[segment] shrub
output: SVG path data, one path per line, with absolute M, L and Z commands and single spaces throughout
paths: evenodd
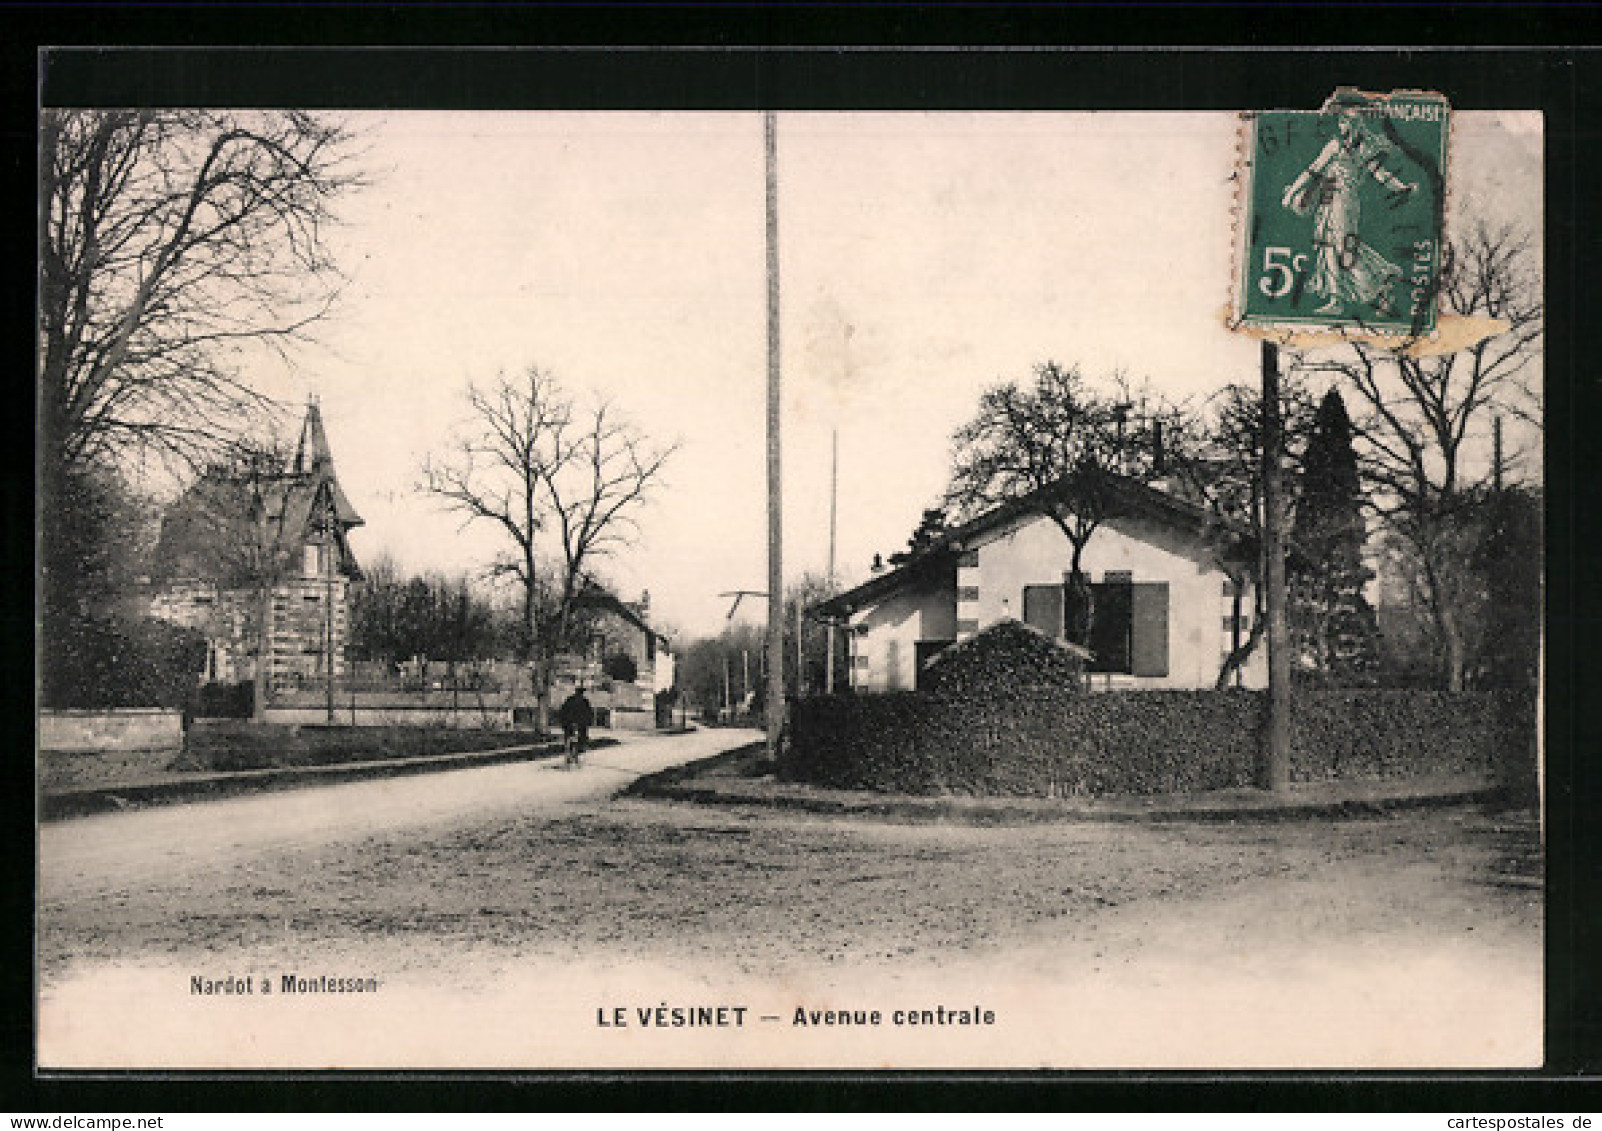
M 45 708 L 97 710 L 142 707 L 183 708 L 190 702 L 205 663 L 206 641 L 200 632 L 153 619 L 55 617 L 48 623 L 41 644 L 41 698 Z
M 216 718 L 247 719 L 252 717 L 254 706 L 254 683 L 250 680 L 234 683 L 207 683 L 200 686 L 195 713 L 199 718 Z
M 936 695 L 957 696 L 980 693 L 999 694 L 1028 692 L 1046 688 L 1075 688 L 1081 684 L 1087 653 L 1074 644 L 1054 640 L 1038 630 L 1015 620 L 1003 620 L 935 655 L 921 676 L 919 687 Z

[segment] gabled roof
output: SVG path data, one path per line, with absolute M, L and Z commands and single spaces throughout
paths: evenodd
M 1022 636 L 1044 648 L 1052 649 L 1074 659 L 1086 661 L 1093 659 L 1093 653 L 1087 648 L 1075 642 L 1055 637 L 1034 626 L 1010 617 L 1004 617 L 964 640 L 948 644 L 926 662 L 926 666 L 947 664 L 967 653 L 979 650 L 998 637 Z
M 651 626 L 637 608 L 623 601 L 608 589 L 592 581 L 587 583 L 574 599 L 575 608 L 587 608 L 614 614 L 640 630 L 654 637 L 664 645 L 668 643 L 667 638 Z
M 844 616 L 875 602 L 935 569 L 950 565 L 955 554 L 990 540 L 988 536 L 1023 518 L 1041 515 L 1043 501 L 1059 488 L 1055 484 L 1001 504 L 952 529 L 900 565 L 812 607 L 812 615 L 826 619 Z M 1199 540 L 1207 531 L 1220 528 L 1220 521 L 1205 508 L 1196 503 L 1127 476 L 1114 475 L 1109 479 L 1114 501 L 1113 518 L 1123 515 L 1137 515 Z M 1249 549 L 1250 537 L 1240 530 L 1225 528 L 1230 540 L 1242 548 Z
M 292 468 L 294 475 L 319 477 L 326 479 L 336 513 L 341 523 L 348 528 L 364 523 L 340 487 L 320 413 L 320 407 L 315 400 L 308 404 Z
M 232 576 L 260 567 L 250 561 L 267 548 L 295 553 L 319 524 L 321 507 L 330 506 L 336 518 L 335 539 L 340 548 L 340 567 L 354 576 L 360 571 L 345 539 L 347 530 L 364 522 L 339 487 L 317 404 L 309 405 L 294 460 L 288 471 L 242 470 L 208 470 L 169 507 L 163 518 L 157 553 L 157 572 L 168 577 L 204 577 L 227 584 Z

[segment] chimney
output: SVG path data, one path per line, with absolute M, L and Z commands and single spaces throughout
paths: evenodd
M 870 567 L 870 573 L 876 576 L 885 572 L 885 565 L 881 554 L 876 553 Z

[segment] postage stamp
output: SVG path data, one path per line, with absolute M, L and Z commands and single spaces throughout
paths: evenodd
M 1270 111 L 1249 117 L 1249 193 L 1243 219 L 1237 319 L 1248 326 L 1335 327 L 1417 336 L 1436 330 L 1444 209 L 1449 107 L 1442 95 L 1414 91 L 1379 96 L 1342 88 L 1317 111 Z

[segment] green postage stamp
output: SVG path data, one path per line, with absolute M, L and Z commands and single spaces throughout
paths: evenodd
M 1435 331 L 1440 277 L 1449 107 L 1442 95 L 1418 92 L 1375 95 L 1341 89 L 1318 111 L 1267 111 L 1254 114 L 1249 124 L 1249 178 L 1236 307 L 1237 321 L 1251 326 L 1330 327 L 1418 336 Z

